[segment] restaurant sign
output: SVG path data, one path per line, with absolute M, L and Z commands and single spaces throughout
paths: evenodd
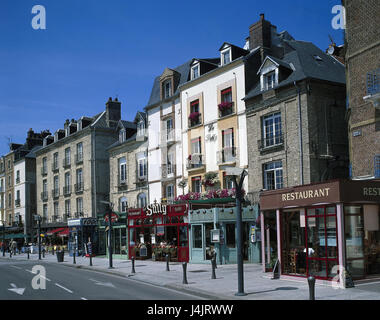
M 303 199 L 311 199 L 315 198 L 328 197 L 329 195 L 330 188 L 319 188 L 321 189 L 306 190 L 304 191 L 294 192 L 282 194 L 282 201 L 291 201 Z
M 159 214 L 166 215 L 167 213 L 167 205 L 159 203 L 156 202 L 158 201 L 154 201 L 154 204 L 151 204 L 147 206 L 147 210 L 146 214 L 147 216 L 151 216 L 153 214 Z

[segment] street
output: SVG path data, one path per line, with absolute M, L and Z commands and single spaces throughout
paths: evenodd
M 0 260 L 0 300 L 196 300 L 200 299 L 199 297 L 160 287 L 120 277 L 82 269 L 75 269 L 64 266 L 58 264 L 40 263 L 36 261 L 12 261 Z M 32 284 L 33 278 L 37 276 L 32 269 L 36 265 L 44 266 L 46 273 L 40 280 L 46 280 L 46 289 L 33 289 Z

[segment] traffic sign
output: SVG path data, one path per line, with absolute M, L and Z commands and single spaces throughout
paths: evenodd
M 111 215 L 111 222 L 115 222 L 117 221 L 119 217 L 116 213 L 112 212 Z M 106 222 L 110 221 L 109 220 L 109 213 L 106 213 L 104 216 L 105 223 Z

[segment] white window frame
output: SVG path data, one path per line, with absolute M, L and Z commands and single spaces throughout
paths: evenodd
M 163 93 L 164 99 L 166 99 L 172 96 L 172 83 L 171 79 L 170 79 L 163 81 Z
M 121 182 L 125 183 L 127 180 L 127 162 L 125 157 L 121 157 L 123 158 L 119 158 L 118 162 L 119 168 L 119 182 Z
M 174 198 L 174 184 L 170 184 L 166 186 L 166 198 L 169 200 L 173 200 Z
M 137 197 L 137 201 L 139 209 L 140 208 L 145 208 L 147 205 L 147 197 L 145 193 L 140 193 Z M 144 199 L 144 201 L 141 200 Z
M 77 198 L 76 200 L 76 204 L 77 214 L 83 213 L 83 198 L 79 197 L 81 198 Z
M 147 160 L 146 158 L 142 158 L 138 160 L 138 178 L 142 179 L 147 177 Z M 143 171 L 143 175 L 141 175 L 141 167 Z
M 128 204 L 127 198 L 124 196 L 119 199 L 119 206 L 120 212 L 124 212 L 123 213 L 127 212 Z
M 268 190 L 275 190 L 283 188 L 284 184 L 283 177 L 283 164 L 281 160 L 277 160 L 279 161 L 274 161 L 269 163 L 265 163 L 263 167 L 264 175 L 264 188 Z M 268 178 L 267 173 L 270 173 L 268 172 L 273 172 L 274 174 L 274 184 L 272 189 L 268 189 Z M 281 167 L 274 168 L 270 169 L 265 169 L 266 166 L 271 164 L 275 164 L 276 163 L 281 163 Z M 281 173 L 281 179 L 282 181 L 280 186 L 277 182 L 278 175 L 280 175 Z
M 197 64 L 193 66 L 192 65 L 191 72 L 191 78 L 192 80 L 196 79 L 200 77 L 200 65 L 199 63 Z M 197 70 L 197 74 L 196 75 L 195 70 Z
M 119 142 L 121 143 L 125 142 L 126 138 L 126 133 L 125 129 L 121 129 L 119 133 Z
M 232 62 L 231 49 L 232 48 L 228 48 L 222 51 L 221 52 L 221 62 L 222 66 L 226 65 Z M 229 60 L 230 61 L 226 62 L 226 54 L 230 55 L 229 56 Z

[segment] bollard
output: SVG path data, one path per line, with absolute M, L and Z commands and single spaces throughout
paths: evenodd
M 92 261 L 92 254 L 89 255 L 90 259 L 90 266 L 93 266 Z
M 132 263 L 132 273 L 136 273 L 135 270 L 135 258 L 133 255 L 131 259 Z
M 168 254 L 170 253 L 166 254 L 166 271 L 170 271 L 169 268 L 170 254 Z
M 42 253 L 43 258 L 45 258 L 45 248 L 44 250 L 43 248 Z
M 213 254 L 213 255 L 215 258 L 215 269 L 217 269 L 217 254 L 215 250 Z
M 12 258 L 12 250 L 10 250 L 10 258 Z
M 315 284 L 316 280 L 315 277 L 311 276 L 308 277 L 309 291 L 309 300 L 315 300 Z
M 76 264 L 76 258 L 75 249 L 73 252 L 73 264 Z
M 187 263 L 185 262 L 182 263 L 183 271 L 183 284 L 188 284 L 187 279 L 186 271 L 187 269 Z
M 216 279 L 215 269 L 216 267 L 216 260 L 215 256 L 211 259 L 212 271 L 212 278 L 210 279 Z

